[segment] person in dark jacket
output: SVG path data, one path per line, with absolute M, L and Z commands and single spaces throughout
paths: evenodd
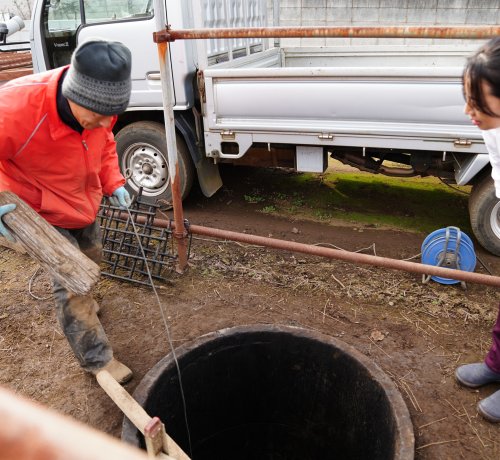
M 97 263 L 101 261 L 102 249 L 100 230 L 96 217 L 103 195 L 109 196 L 113 204 L 126 208 L 130 203 L 130 197 L 124 186 L 125 180 L 119 169 L 116 147 L 112 130 L 118 115 L 127 109 L 131 91 L 131 52 L 122 43 L 93 39 L 81 44 L 73 53 L 70 65 L 50 71 L 13 80 L 0 87 L 0 191 L 8 190 L 16 194 L 51 224 L 75 246 Z M 99 307 L 91 295 L 74 295 L 53 279 L 53 289 L 58 320 L 73 351 L 83 369 L 94 374 L 103 369 L 108 370 L 118 382 L 124 383 L 132 378 L 131 370 L 115 358 L 107 337 L 97 315 Z M 2 222 L 1 216 L 16 209 L 14 204 L 0 205 L 0 234 L 12 241 L 16 240 Z

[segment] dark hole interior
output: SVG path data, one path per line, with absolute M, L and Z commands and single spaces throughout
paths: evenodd
M 349 353 L 333 345 L 308 336 L 286 332 L 268 331 L 252 331 L 218 335 L 178 355 L 186 403 L 192 450 L 190 451 L 177 372 L 173 361 L 168 356 L 157 365 L 149 379 L 145 378 L 148 388 L 137 397 L 150 416 L 158 416 L 165 425 L 168 434 L 195 460 L 256 460 L 381 459 L 386 460 L 394 458 L 397 441 L 397 424 L 386 392 L 369 370 Z M 124 420 L 123 440 L 145 447 L 142 436 L 129 421 Z

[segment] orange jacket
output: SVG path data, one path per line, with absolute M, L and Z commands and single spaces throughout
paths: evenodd
M 62 122 L 57 112 L 56 99 L 58 80 L 66 67 L 14 80 L 0 87 L 0 191 L 9 190 L 16 194 L 53 225 L 69 229 L 82 228 L 94 222 L 103 194 L 108 196 L 125 182 L 119 168 L 112 127 L 84 130 L 81 135 Z

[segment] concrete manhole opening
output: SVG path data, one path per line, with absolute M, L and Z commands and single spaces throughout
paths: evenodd
M 397 388 L 378 366 L 347 344 L 318 333 L 292 327 L 259 325 L 227 329 L 204 336 L 192 343 L 176 349 L 185 397 L 193 460 L 296 460 L 353 459 L 409 460 L 414 458 L 414 436 L 408 410 Z M 167 433 L 190 455 L 190 450 L 177 371 L 172 356 L 168 354 L 144 378 L 133 395 L 151 416 L 158 416 L 166 426 Z M 121 439 L 144 448 L 143 435 L 125 418 Z

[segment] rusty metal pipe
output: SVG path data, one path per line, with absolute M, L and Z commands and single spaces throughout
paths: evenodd
M 265 237 L 190 224 L 189 232 L 193 234 L 234 241 L 266 247 L 345 261 L 360 264 L 370 265 L 416 273 L 424 275 L 429 275 L 486 285 L 500 287 L 500 277 L 429 265 L 406 261 L 328 248 L 307 244 Z M 155 226 L 162 228 L 175 228 L 175 223 L 162 219 L 155 218 L 153 222 Z M 146 219 L 142 216 L 136 216 L 136 222 L 144 223 Z M 126 220 L 129 216 L 125 213 L 120 213 L 120 218 Z
M 184 221 L 180 183 L 179 162 L 178 158 L 175 127 L 174 112 L 175 99 L 174 92 L 171 67 L 171 62 L 169 58 L 169 43 L 157 42 L 158 54 L 160 66 L 160 71 L 164 112 L 164 119 L 166 135 L 168 162 L 168 167 L 172 196 L 172 203 L 177 232 L 173 232 L 177 244 L 178 258 L 177 271 L 182 274 L 187 265 L 187 255 L 188 249 L 187 233 L 184 228 Z M 155 0 L 154 4 L 157 30 L 161 30 L 164 25 L 161 18 L 165 18 L 164 3 L 160 0 Z
M 407 38 L 464 39 L 482 39 L 493 38 L 500 35 L 500 26 L 454 26 L 450 27 L 434 26 L 409 26 L 405 27 L 395 26 L 388 27 L 255 27 L 245 28 L 183 29 L 173 30 L 168 28 L 154 33 L 153 38 L 156 43 L 169 42 L 181 39 L 185 40 L 198 39 L 225 38 L 299 38 L 328 37 L 371 38 Z
M 112 459 L 129 460 L 150 460 L 147 454 L 136 447 L 128 445 L 109 435 L 91 428 L 67 416 L 64 416 L 37 403 L 29 400 L 5 388 L 0 387 L 0 460 L 49 460 L 89 460 L 108 460 Z

